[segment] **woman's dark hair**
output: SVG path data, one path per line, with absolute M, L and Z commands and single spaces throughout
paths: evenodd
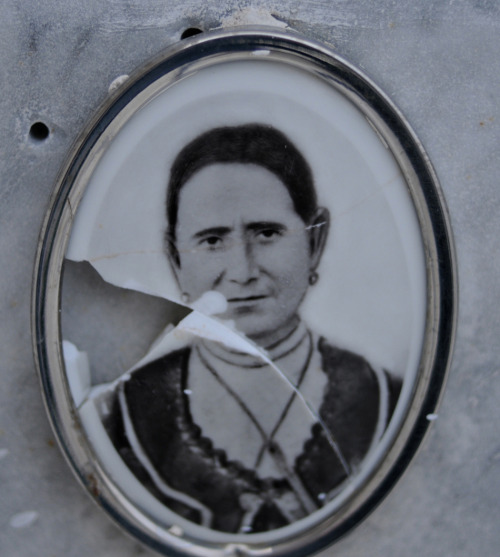
M 180 191 L 183 186 L 196 172 L 209 165 L 220 163 L 252 163 L 263 167 L 276 175 L 288 190 L 296 212 L 306 224 L 310 224 L 317 210 L 317 200 L 311 170 L 308 163 L 297 148 L 286 135 L 269 125 L 247 124 L 239 126 L 215 128 L 203 133 L 188 144 L 180 151 L 173 163 L 168 186 L 166 206 L 168 225 L 166 237 L 168 248 L 178 262 L 178 256 L 175 248 L 177 219 Z

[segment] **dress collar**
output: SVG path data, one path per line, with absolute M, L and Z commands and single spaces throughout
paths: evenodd
M 254 355 L 231 349 L 222 344 L 214 342 L 207 341 L 203 339 L 199 342 L 200 347 L 205 357 L 210 361 L 218 360 L 227 364 L 243 368 L 254 369 L 268 365 L 267 358 L 275 362 L 293 354 L 307 338 L 308 332 L 304 324 L 300 321 L 296 327 L 281 341 L 273 345 L 267 350 L 261 349 L 264 358 L 259 358 Z

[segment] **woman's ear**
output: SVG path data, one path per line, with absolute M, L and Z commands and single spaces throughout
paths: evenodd
M 180 275 L 180 265 L 181 267 L 179 253 L 174 243 L 168 242 L 170 243 L 166 243 L 166 248 L 167 258 L 169 262 L 172 272 L 178 287 L 181 290 L 180 278 L 179 273 Z
M 324 250 L 330 226 L 330 214 L 327 208 L 322 207 L 318 207 L 310 225 L 307 227 L 310 238 L 311 260 L 311 266 L 310 270 L 313 271 L 318 267 Z
M 164 240 L 165 251 L 177 284 L 179 285 L 179 272 L 181 263 L 180 262 L 180 256 L 175 242 L 167 231 L 165 235 Z
M 169 230 L 166 230 L 164 237 L 164 248 L 168 258 L 169 262 L 174 269 L 178 269 L 180 266 L 180 260 L 179 253 L 176 246 L 175 240 L 171 235 Z

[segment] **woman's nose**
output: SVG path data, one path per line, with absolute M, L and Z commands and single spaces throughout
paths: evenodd
M 243 241 L 239 242 L 235 242 L 230 250 L 227 262 L 227 278 L 231 281 L 241 284 L 245 284 L 257 279 L 258 275 L 258 270 L 255 259 L 251 242 L 247 241 Z

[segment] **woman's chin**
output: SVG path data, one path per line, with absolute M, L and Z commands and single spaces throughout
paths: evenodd
M 296 312 L 279 312 L 279 309 L 275 303 L 270 307 L 262 301 L 251 304 L 230 304 L 228 310 L 218 317 L 234 322 L 234 329 L 247 337 L 261 347 L 265 348 L 286 336 L 290 329 L 295 327 L 297 321 Z
M 282 323 L 273 325 L 268 319 L 265 323 L 253 322 L 244 322 L 235 320 L 235 330 L 243 334 L 257 345 L 265 349 L 286 337 L 294 321 L 293 318 L 285 323 Z
M 257 344 L 264 347 L 265 339 L 272 333 L 272 329 L 270 330 L 268 319 L 263 319 L 259 316 L 249 314 L 247 315 L 240 315 L 236 316 L 232 315 L 226 317 L 234 323 L 235 330 L 244 335 Z

